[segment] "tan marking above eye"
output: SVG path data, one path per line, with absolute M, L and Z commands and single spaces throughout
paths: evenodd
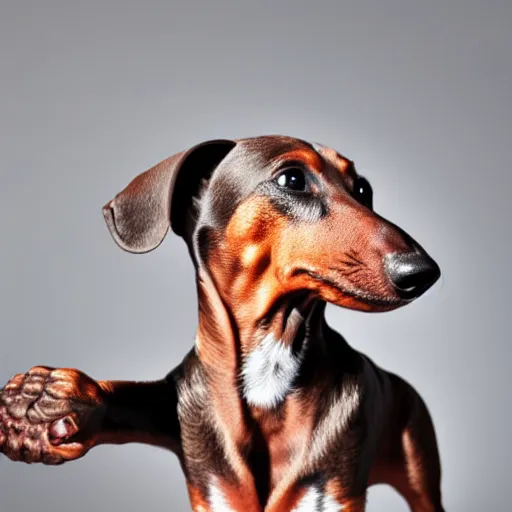
M 292 151 L 288 152 L 280 156 L 278 160 L 279 162 L 288 160 L 291 161 L 300 161 L 304 163 L 309 168 L 317 173 L 321 173 L 324 163 L 318 153 L 312 150 L 308 149 L 299 149 Z
M 353 162 L 339 154 L 338 152 L 331 148 L 321 146 L 318 151 L 324 158 L 340 172 L 344 177 L 347 176 L 354 178 L 356 173 L 353 170 Z

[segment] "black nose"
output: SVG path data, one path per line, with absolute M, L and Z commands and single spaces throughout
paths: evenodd
M 396 253 L 386 256 L 385 265 L 386 272 L 392 284 L 396 291 L 402 298 L 409 299 L 417 298 L 433 285 L 437 281 L 440 276 L 440 269 L 436 262 L 425 253 L 415 252 L 408 253 Z

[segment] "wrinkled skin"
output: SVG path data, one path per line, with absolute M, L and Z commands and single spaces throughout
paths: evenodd
M 38 366 L 33 368 L 25 374 L 17 374 L 9 381 L 0 394 L 0 450 L 12 460 L 33 463 L 39 462 L 54 465 L 79 458 L 85 455 L 94 444 L 103 412 L 103 392 L 98 384 L 83 373 L 76 370 L 66 369 L 56 369 Z

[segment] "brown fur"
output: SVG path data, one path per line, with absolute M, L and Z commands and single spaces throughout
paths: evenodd
M 359 202 L 353 187 L 358 177 L 352 162 L 331 149 L 295 139 L 275 136 L 233 141 L 212 141 L 170 158 L 137 178 L 105 208 L 105 219 L 118 245 L 133 252 L 145 252 L 158 246 L 170 225 L 185 238 L 196 267 L 200 320 L 194 349 L 166 379 L 152 383 L 96 382 L 77 370 L 41 368 L 14 377 L 0 395 L 0 450 L 14 460 L 55 464 L 82 457 L 91 447 L 104 443 L 144 442 L 173 450 L 178 456 L 186 476 L 192 508 L 197 512 L 219 512 L 211 507 L 216 498 L 232 510 L 248 512 L 288 512 L 301 505 L 310 492 L 349 511 L 364 511 L 368 485 L 387 482 L 403 495 L 414 512 L 442 512 L 439 458 L 433 425 L 424 402 L 409 384 L 382 369 L 351 347 L 324 322 L 325 302 L 360 311 L 387 311 L 410 302 L 400 294 L 385 265 L 387 256 L 412 252 L 426 259 L 426 253 L 408 235 Z M 276 406 L 252 405 L 244 394 L 243 368 L 264 339 L 280 340 L 284 351 L 300 350 L 300 369 L 292 385 Z M 310 207 L 297 196 L 297 204 L 273 189 L 272 178 L 288 161 L 311 174 L 311 197 L 323 197 L 322 209 Z M 193 172 L 198 184 L 182 179 L 184 171 Z M 261 193 L 253 192 L 262 179 Z

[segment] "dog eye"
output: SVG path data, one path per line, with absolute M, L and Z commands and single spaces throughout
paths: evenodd
M 278 175 L 276 179 L 277 184 L 281 187 L 290 189 L 296 191 L 305 191 L 307 186 L 306 179 L 304 173 L 301 169 L 297 168 L 290 168 L 285 170 Z
M 373 208 L 373 191 L 371 185 L 364 177 L 358 176 L 354 182 L 353 193 L 355 199 L 363 205 L 371 209 Z

